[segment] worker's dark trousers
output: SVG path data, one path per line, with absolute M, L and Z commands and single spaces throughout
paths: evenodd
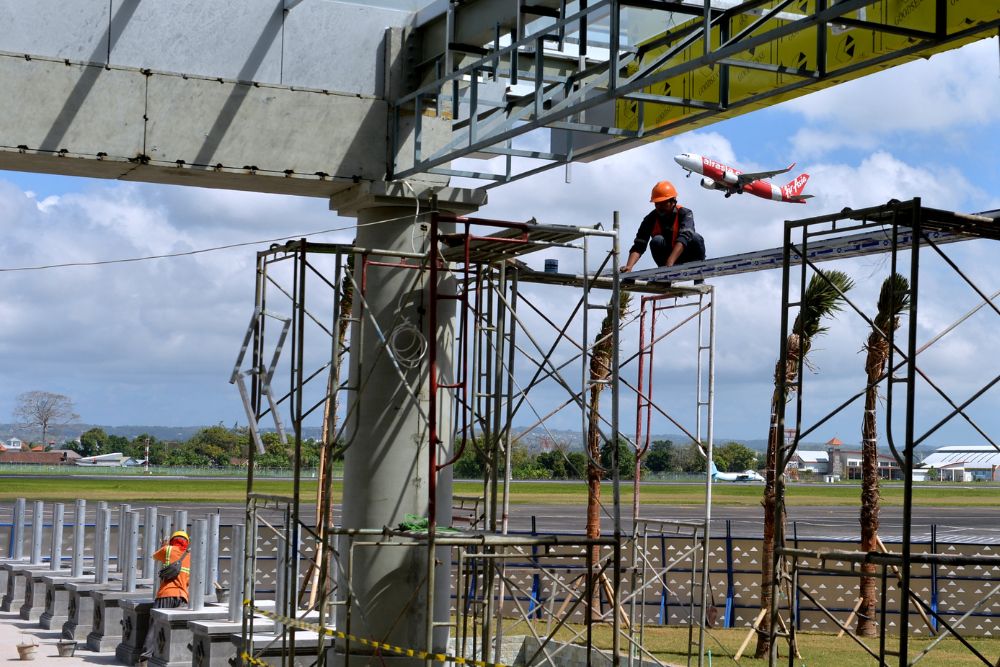
M 691 262 L 704 260 L 706 256 L 706 251 L 703 237 L 696 234 L 692 241 L 686 245 L 676 263 L 681 264 Z M 649 247 L 653 258 L 657 266 L 665 266 L 670 254 L 672 247 L 667 238 L 661 235 L 655 235 L 650 238 Z

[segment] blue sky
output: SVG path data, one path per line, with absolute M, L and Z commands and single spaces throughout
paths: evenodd
M 1000 70 L 995 37 L 780 105 L 573 169 L 573 183 L 565 184 L 562 169 L 493 190 L 481 216 L 576 225 L 610 221 L 613 210 L 622 212 L 624 247 L 629 245 L 633 228 L 648 210 L 648 190 L 657 180 L 672 179 L 681 191 L 681 203 L 693 210 L 711 257 L 780 246 L 783 220 L 919 196 L 930 206 L 968 212 L 1000 207 Z M 9 420 L 17 393 L 35 389 L 68 394 L 84 421 L 93 423 L 182 425 L 245 422 L 236 391 L 227 380 L 253 305 L 253 247 L 190 257 L 114 266 L 0 273 L 0 346 L 5 362 L 0 422 Z M 159 254 L 344 227 L 315 240 L 350 241 L 350 221 L 337 217 L 319 200 L 0 171 L 0 243 L 3 268 Z M 780 275 L 774 271 L 717 280 L 719 306 L 716 438 L 765 438 L 770 376 L 777 353 Z M 681 152 L 703 153 L 748 171 L 781 167 L 793 161 L 812 176 L 806 191 L 816 196 L 805 206 L 782 205 L 748 197 L 725 198 L 686 179 L 671 157 Z M 834 326 L 816 351 L 813 376 L 816 413 L 856 384 L 863 327 L 847 320 Z M 987 317 L 965 338 L 960 336 L 927 361 L 961 397 L 976 373 L 997 374 L 978 356 L 993 337 Z M 955 248 L 988 292 L 997 288 L 996 254 L 986 245 Z M 943 278 L 953 291 L 937 295 L 947 307 L 928 306 L 925 336 L 976 304 Z M 859 282 L 858 299 L 869 303 L 886 268 L 884 260 L 873 258 L 847 265 Z M 666 389 L 691 364 L 684 344 L 658 358 L 657 385 Z M 835 422 L 815 438 L 858 442 L 856 414 Z M 979 418 L 997 426 L 997 391 L 987 394 Z M 967 429 L 955 428 L 941 434 L 940 444 L 975 442 Z M 634 327 L 623 334 L 624 346 L 635 346 Z M 538 295 L 560 312 L 559 296 Z M 559 428 L 579 423 L 566 416 Z M 653 266 L 647 255 L 638 268 Z

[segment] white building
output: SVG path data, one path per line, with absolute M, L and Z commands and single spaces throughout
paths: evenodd
M 20 451 L 23 449 L 25 449 L 21 440 L 15 437 L 12 437 L 4 444 L 7 451 Z
M 1000 481 L 1000 451 L 990 445 L 970 446 L 966 445 L 940 447 L 924 459 L 919 468 L 914 470 L 914 480 L 926 479 L 928 473 L 932 468 L 937 474 L 937 478 L 944 481 Z

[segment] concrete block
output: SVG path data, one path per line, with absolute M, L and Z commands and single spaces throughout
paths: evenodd
M 122 615 L 122 637 L 115 650 L 116 657 L 120 663 L 128 665 L 136 665 L 144 647 L 144 643 L 148 628 L 150 612 L 154 603 L 152 599 L 123 599 L 120 604 Z
M 45 608 L 39 619 L 40 625 L 46 629 L 61 629 L 69 619 L 69 614 L 71 594 L 67 587 L 67 583 L 80 583 L 93 581 L 93 575 L 76 578 L 64 576 L 55 576 L 49 574 L 42 576 L 45 583 Z
M 233 643 L 233 635 L 241 636 L 242 628 L 242 621 L 231 622 L 227 620 L 209 620 L 207 621 L 189 621 L 188 625 L 192 633 L 192 667 L 229 667 L 237 662 L 237 643 Z M 258 632 L 270 632 L 273 628 L 273 622 L 268 619 L 259 618 L 254 620 L 254 629 Z
M 286 172 L 310 174 L 322 173 L 346 178 L 381 179 L 385 173 L 385 141 L 387 110 L 385 102 L 369 98 L 243 84 L 232 82 L 152 74 L 149 80 L 146 153 L 154 163 L 167 164 L 180 160 L 189 165 L 214 165 L 282 175 Z
M 134 158 L 142 154 L 145 103 L 146 77 L 138 71 L 124 70 L 108 70 L 101 66 L 73 64 L 35 58 L 30 60 L 0 55 L 0 79 L 4 84 L 4 94 L 0 96 L 0 116 L 5 120 L 0 126 L 0 145 L 10 147 L 24 146 L 30 149 L 96 157 L 99 153 Z
M 123 618 L 122 601 L 139 599 L 152 601 L 154 594 L 151 587 L 137 592 L 127 593 L 120 590 L 95 590 L 90 594 L 93 598 L 93 619 L 92 628 L 87 637 L 87 647 L 91 650 L 98 652 L 114 650 L 121 641 L 123 630 L 122 624 Z
M 271 83 L 281 83 L 281 43 L 284 0 L 172 0 L 168 2 L 136 2 L 132 0 L 112 0 L 111 9 L 113 17 L 111 64 L 145 68 L 162 71 Z
M 93 592 L 99 590 L 107 590 L 116 589 L 120 590 L 121 586 L 120 582 L 99 584 L 91 582 L 85 582 L 77 583 L 72 582 L 65 584 L 70 596 L 68 619 L 62 628 L 63 638 L 81 641 L 85 641 L 93 626 L 94 604 Z
M 26 589 L 26 581 L 24 577 L 20 576 L 20 572 L 33 570 L 50 571 L 48 564 L 32 564 L 28 562 L 9 562 L 0 564 L 0 570 L 7 572 L 7 584 L 3 598 L 0 604 L 0 611 L 6 612 L 19 610 L 24 601 Z
M 20 0 L 0 0 L 0 25 L 5 27 L 0 33 L 0 51 L 85 61 L 103 64 L 107 62 L 110 18 L 110 8 L 107 0 L 74 0 L 68 3 L 62 0 L 34 0 L 27 2 Z
M 411 16 L 409 12 L 379 7 L 321 0 L 300 3 L 287 13 L 284 26 L 282 83 L 291 86 L 301 86 L 384 98 L 384 36 L 386 29 L 391 27 L 402 28 L 407 26 Z M 338 63 L 332 68 L 329 63 Z
M 46 593 L 47 585 L 44 578 L 51 575 L 64 576 L 71 574 L 71 570 L 26 570 L 18 574 L 24 578 L 25 591 L 23 604 L 19 607 L 19 615 L 21 619 L 34 621 L 39 620 L 45 610 L 46 602 Z
M 309 667 L 316 664 L 319 641 L 317 633 L 309 631 L 297 631 L 295 635 L 295 645 L 296 651 L 291 660 L 285 654 L 286 650 L 281 641 L 274 642 L 274 634 L 254 634 L 251 638 L 249 650 L 255 658 L 275 667 Z M 326 638 L 324 643 L 327 660 L 324 664 L 340 665 L 344 662 L 333 662 L 336 658 L 331 638 Z M 233 640 L 239 651 L 245 650 L 241 635 L 234 635 Z M 352 664 L 366 664 L 352 657 Z M 391 661 L 389 655 L 379 659 L 379 664 L 387 658 Z
M 193 611 L 185 608 L 175 609 L 152 609 L 150 619 L 154 633 L 153 652 L 148 662 L 149 667 L 190 667 L 192 663 L 193 633 L 189 625 L 189 621 L 225 620 L 228 616 L 228 606 L 210 605 L 199 611 Z
M 6 563 L 17 564 L 23 564 L 28 562 L 28 558 L 14 559 L 8 559 L 0 559 L 0 601 L 2 601 L 3 594 L 5 594 L 8 585 L 9 575 L 11 571 L 2 567 L 2 565 Z

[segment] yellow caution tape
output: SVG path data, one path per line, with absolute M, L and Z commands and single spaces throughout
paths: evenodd
M 509 667 L 505 664 L 477 660 L 441 653 L 432 653 L 418 649 L 405 648 L 373 640 L 360 637 L 315 624 L 308 623 L 300 619 L 286 617 L 267 610 L 252 606 L 246 601 L 247 605 L 254 613 L 270 619 L 287 626 L 315 632 L 340 639 L 356 642 L 362 645 L 404 656 L 440 662 L 448 662 L 475 667 Z M 245 652 L 241 654 L 245 661 L 259 667 L 271 667 L 269 664 L 251 656 Z

